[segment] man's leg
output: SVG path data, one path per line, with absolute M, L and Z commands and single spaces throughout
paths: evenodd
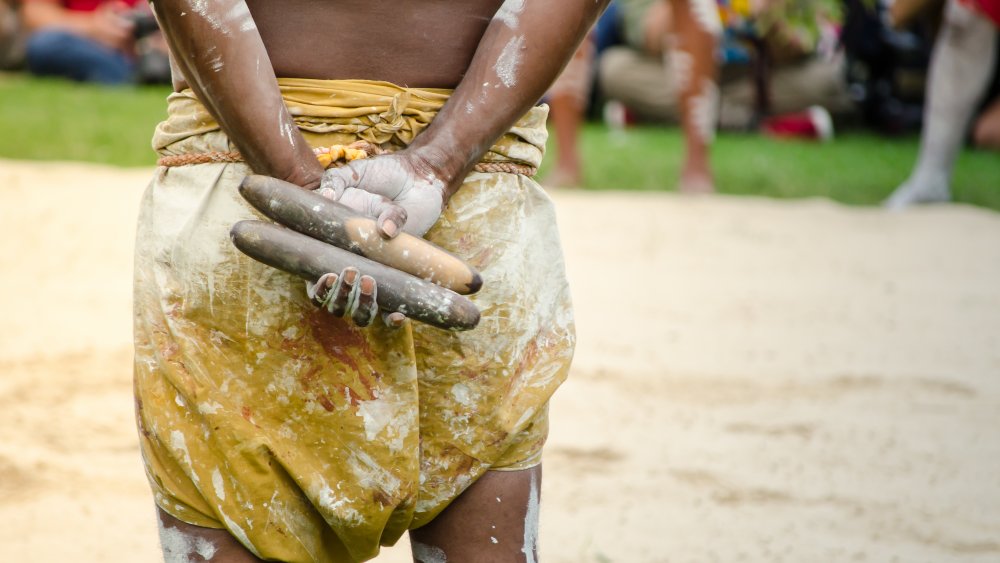
M 722 29 L 715 0 L 664 0 L 670 2 L 673 26 L 667 65 L 679 94 L 682 124 L 686 142 L 686 154 L 679 186 L 680 191 L 688 193 L 707 193 L 715 190 L 709 160 L 709 147 L 714 138 L 717 119 L 719 94 L 717 80 L 716 48 Z
M 225 563 L 257 563 L 263 561 L 255 556 L 245 548 L 226 530 L 201 527 L 185 523 L 169 515 L 161 509 L 157 508 L 160 539 L 165 563 L 191 563 L 202 562 Z
M 537 543 L 541 471 L 541 466 L 519 471 L 489 471 L 454 501 L 430 523 L 423 527 L 409 532 L 414 560 L 419 563 L 503 563 L 520 562 L 533 563 L 538 560 Z
M 974 141 L 977 147 L 992 150 L 1000 150 L 1000 99 L 995 99 L 982 114 L 977 122 L 974 132 Z
M 885 204 L 889 209 L 900 209 L 915 203 L 946 201 L 950 199 L 950 180 L 955 160 L 964 143 L 966 133 L 973 114 L 988 85 L 995 58 L 997 31 L 990 21 L 963 6 L 956 0 L 948 0 L 944 25 L 934 47 L 930 69 L 928 96 L 924 111 L 924 120 L 918 161 L 909 179 L 895 190 Z
M 26 60 L 29 70 L 36 75 L 64 77 L 79 81 L 97 82 L 107 84 L 123 84 L 132 80 L 132 65 L 122 53 L 62 30 L 44 29 L 33 34 L 28 40 L 26 48 Z
M 583 169 L 578 147 L 578 139 L 591 91 L 591 68 L 594 55 L 592 39 L 588 36 L 578 48 L 564 70 L 549 89 L 550 120 L 554 128 L 557 150 L 554 170 L 546 180 L 546 184 L 555 187 L 579 187 L 583 180 Z

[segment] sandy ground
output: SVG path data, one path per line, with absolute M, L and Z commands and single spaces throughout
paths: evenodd
M 554 399 L 551 437 L 546 452 L 541 545 L 544 562 L 999 561 L 1000 550 L 1000 214 L 962 206 L 946 206 L 893 215 L 818 201 L 783 202 L 746 198 L 556 192 L 578 314 L 579 350 L 571 379 Z M 0 161 L 0 561 L 148 562 L 158 560 L 156 529 L 133 430 L 130 384 L 130 268 L 134 212 L 150 171 Z M 407 561 L 407 547 L 387 549 L 379 561 Z

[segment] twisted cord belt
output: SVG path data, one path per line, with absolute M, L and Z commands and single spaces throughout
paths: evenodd
M 320 163 L 326 168 L 342 166 L 353 160 L 372 157 L 391 152 L 369 141 L 360 140 L 348 145 L 337 145 L 312 149 Z M 171 167 L 211 163 L 235 163 L 244 162 L 242 155 L 237 151 L 213 151 L 211 152 L 161 156 L 156 163 L 160 166 Z M 491 173 L 504 173 L 517 174 L 531 177 L 537 173 L 537 167 L 525 164 L 510 162 L 480 162 L 475 165 L 474 170 L 478 172 Z

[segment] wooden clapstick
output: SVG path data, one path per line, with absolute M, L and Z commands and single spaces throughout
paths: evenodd
M 421 238 L 403 232 L 389 241 L 381 237 L 373 219 L 359 215 L 352 209 L 290 183 L 267 176 L 251 175 L 245 178 L 238 189 L 243 197 L 263 214 L 277 222 L 301 233 L 434 283 L 461 294 L 471 294 L 479 290 L 483 283 L 480 274 L 459 258 Z
M 452 330 L 466 330 L 476 327 L 481 314 L 476 306 L 466 298 L 452 291 L 404 272 L 365 258 L 278 225 L 263 221 L 248 220 L 236 223 L 232 228 L 230 234 L 234 244 L 240 251 L 263 263 L 314 282 L 327 272 L 340 273 L 345 267 L 355 267 L 363 275 L 371 275 L 377 282 L 376 300 L 380 308 L 387 311 L 398 311 L 413 319 L 441 328 Z

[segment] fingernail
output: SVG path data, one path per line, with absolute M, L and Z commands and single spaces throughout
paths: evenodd
M 369 276 L 362 276 L 360 283 L 362 293 L 368 295 L 374 294 L 375 286 L 375 280 Z
M 344 269 L 343 276 L 346 283 L 353 284 L 357 277 L 358 271 L 352 268 Z
M 398 227 L 394 221 L 390 220 L 386 220 L 383 224 L 383 230 L 386 235 L 390 238 L 395 237 L 398 231 Z

